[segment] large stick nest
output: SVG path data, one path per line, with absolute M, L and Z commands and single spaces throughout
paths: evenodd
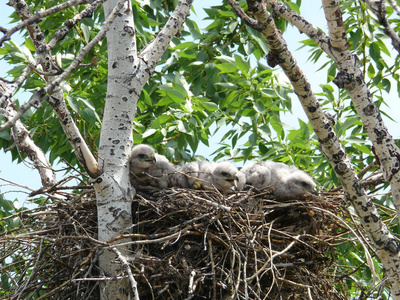
M 337 275 L 344 275 L 335 273 L 335 243 L 342 241 L 342 235 L 348 230 L 341 219 L 343 200 L 341 195 L 328 194 L 323 197 L 307 194 L 295 201 L 278 202 L 271 197 L 268 191 L 247 190 L 239 193 L 223 196 L 215 191 L 201 191 L 178 189 L 169 189 L 151 193 L 139 193 L 133 200 L 133 227 L 129 240 L 132 244 L 132 256 L 126 258 L 137 284 L 141 299 L 346 299 L 335 287 Z M 31 297 L 43 299 L 99 299 L 99 280 L 108 280 L 97 266 L 98 254 L 108 244 L 97 241 L 97 215 L 94 194 L 90 192 L 78 195 L 71 194 L 68 201 L 55 201 L 4 219 L 0 239 L 0 250 L 2 274 L 13 280 L 3 280 L 3 297 L 14 299 L 27 299 Z M 8 230 L 7 223 L 18 217 L 21 223 L 16 229 Z M 122 266 L 120 278 L 128 276 Z M 116 263 L 121 263 L 116 256 Z

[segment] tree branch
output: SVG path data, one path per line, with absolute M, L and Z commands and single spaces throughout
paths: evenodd
M 132 293 L 133 291 L 134 296 L 134 300 L 138 300 L 140 299 L 136 280 L 135 280 L 128 262 L 121 253 L 116 247 L 111 247 L 111 248 L 118 257 L 125 269 L 128 275 L 129 280 L 131 283 Z
M 386 181 L 390 182 L 393 199 L 397 212 L 400 216 L 400 150 L 385 126 L 380 112 L 374 102 L 363 77 L 363 73 L 360 68 L 358 58 L 352 55 L 347 43 L 341 43 L 342 47 L 331 49 L 338 54 L 333 57 L 340 71 L 338 73 L 334 81 L 340 88 L 344 88 L 348 91 L 356 109 L 375 148 L 376 154 L 380 161 L 382 170 Z M 327 19 L 337 18 L 335 22 L 328 22 L 329 32 L 337 30 L 335 26 L 342 26 L 341 31 L 345 33 L 344 25 L 341 19 L 341 13 L 337 13 L 340 9 L 338 0 L 333 1 L 327 0 L 322 1 L 325 13 Z M 349 57 L 345 60 L 341 59 L 335 59 L 335 57 Z M 331 16 L 334 12 L 335 17 Z
M 11 128 L 11 134 L 17 146 L 19 151 L 26 154 L 32 162 L 34 166 L 38 171 L 41 179 L 42 184 L 44 187 L 48 187 L 53 186 L 56 182 L 56 176 L 54 171 L 53 171 L 50 163 L 41 149 L 35 145 L 27 129 L 19 119 Z M 9 98 L 9 104 L 6 104 L 4 109 L 2 109 L 2 113 L 7 120 L 13 117 L 16 113 L 14 106 Z M 0 96 L 7 90 L 6 84 L 0 80 Z
M 285 42 L 276 28 L 274 22 L 262 1 L 256 0 L 248 0 L 249 13 L 250 11 L 260 23 L 267 25 L 266 29 L 261 32 L 271 50 L 268 61 L 279 64 L 293 85 L 294 90 L 300 101 L 321 144 L 322 149 L 342 183 L 344 187 L 346 198 L 351 201 L 362 223 L 375 246 L 380 259 L 387 271 L 392 285 L 400 281 L 400 272 L 396 266 L 397 262 L 400 258 L 398 244 L 395 238 L 391 235 L 386 226 L 382 221 L 373 202 L 369 199 L 364 190 L 352 167 L 349 159 L 341 145 L 333 129 L 333 124 L 322 110 L 320 104 L 312 91 L 309 83 L 299 68 L 295 59 L 289 51 Z M 336 40 L 335 44 L 340 46 L 346 44 L 345 40 L 339 40 L 343 32 L 341 28 L 334 28 Z M 270 7 L 277 2 L 271 0 L 266 2 Z M 334 18 L 331 18 L 331 25 L 341 23 L 335 22 Z M 400 295 L 399 290 L 395 289 L 393 291 L 395 295 Z M 338 11 L 333 8 L 331 8 L 333 12 Z
M 245 24 L 256 30 L 260 31 L 264 29 L 265 29 L 263 25 L 261 25 L 258 21 L 254 19 L 249 17 L 244 11 L 240 5 L 239 3 L 234 0 L 227 0 L 228 4 L 234 9 L 238 17 L 239 17 L 243 20 Z
M 21 73 L 16 80 L 12 83 L 10 87 L 5 90 L 2 94 L 0 98 L 0 107 L 3 107 L 5 102 L 9 100 L 12 96 L 15 91 L 22 85 L 29 75 L 32 69 L 32 68 L 36 67 L 39 63 L 39 62 L 40 61 L 36 60 L 32 62 L 31 62 Z M 4 124 L 3 126 L 0 126 L 0 131 L 4 129 L 5 127 L 3 128 Z M 12 126 L 12 125 L 13 124 L 9 125 Z
M 164 53 L 173 37 L 176 35 L 182 26 L 186 19 L 190 14 L 190 7 L 194 0 L 180 0 L 178 3 L 176 8 L 169 19 L 165 25 L 155 38 L 139 53 L 139 57 L 145 62 L 146 66 L 146 72 L 150 72 L 146 80 L 147 82 L 149 75 L 153 73 L 155 68 L 161 57 Z
M 400 15 L 400 8 L 397 4 L 395 0 L 388 0 L 388 1 L 394 10 L 395 10 L 398 15 Z
M 57 5 L 49 9 L 37 12 L 36 14 L 24 20 L 16 26 L 8 30 L 2 27 L 1 31 L 5 34 L 0 40 L 0 48 L 6 40 L 10 40 L 12 35 L 16 32 L 29 25 L 35 24 L 40 22 L 41 18 L 45 17 L 63 10 L 73 6 L 84 4 L 92 1 L 89 0 L 70 0 L 70 1 Z
M 384 28 L 384 33 L 390 37 L 393 46 L 397 51 L 400 55 L 400 38 L 399 36 L 390 25 L 388 20 L 386 17 L 386 4 L 384 0 L 377 1 L 367 0 L 363 0 L 371 9 L 376 15 L 377 16 L 380 23 Z
M 92 178 L 98 177 L 101 172 L 99 165 L 87 146 L 66 106 L 63 94 L 59 86 L 61 82 L 67 79 L 70 75 L 79 65 L 87 54 L 99 41 L 103 39 L 110 25 L 116 16 L 116 14 L 122 7 L 124 1 L 120 0 L 118 5 L 114 8 L 114 13 L 110 15 L 104 23 L 103 27 L 93 39 L 85 46 L 66 70 L 59 76 L 52 80 L 46 77 L 48 84 L 43 88 L 35 92 L 31 100 L 25 105 L 20 107 L 19 112 L 11 119 L 6 122 L 0 129 L 1 130 L 14 125 L 17 120 L 28 110 L 32 107 L 37 105 L 43 101 L 46 94 L 51 94 L 47 99 L 54 109 L 73 148 L 80 163 Z M 42 35 L 39 26 L 28 26 L 29 31 L 39 56 L 44 58 L 40 60 L 49 62 L 43 66 L 45 70 L 56 73 L 59 69 L 48 52 L 52 47 L 68 33 L 68 30 L 62 30 L 63 34 L 58 34 L 52 41 L 52 45 L 47 46 L 41 37 Z M 27 5 L 22 5 L 23 1 L 18 1 L 18 4 L 12 0 L 11 3 L 20 14 L 22 19 L 31 17 Z M 89 6 L 79 14 L 69 21 L 64 29 L 71 28 L 78 20 L 91 14 L 94 8 Z M 96 1 L 94 5 L 99 6 L 102 1 Z
M 340 48 L 330 47 L 330 39 L 312 25 L 305 26 L 306 21 L 298 16 L 296 13 L 288 9 L 280 2 L 273 0 L 267 0 L 267 6 L 272 9 L 274 13 L 282 17 L 297 27 L 315 42 L 320 44 L 321 48 L 335 61 L 340 71 L 334 81 L 339 87 L 347 89 L 358 113 L 376 150 L 376 153 L 381 163 L 381 167 L 385 180 L 390 183 L 394 202 L 397 211 L 400 216 L 400 151 L 392 137 L 385 126 L 380 113 L 374 102 L 363 78 L 363 74 L 359 66 L 358 58 L 351 53 L 348 47 L 346 36 L 342 36 L 344 32 L 344 26 L 339 9 L 338 1 L 333 1 L 323 0 L 324 8 L 327 7 L 326 12 L 328 21 L 329 29 L 333 31 L 334 38 L 336 39 L 336 45 L 344 48 Z M 321 40 L 329 42 L 321 43 Z

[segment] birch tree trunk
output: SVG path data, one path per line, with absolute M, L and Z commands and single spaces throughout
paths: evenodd
M 129 1 L 124 2 L 107 34 L 108 50 L 108 78 L 107 95 L 100 139 L 99 154 L 99 163 L 103 168 L 103 174 L 96 179 L 94 184 L 98 208 L 99 241 L 109 241 L 117 237 L 130 232 L 132 220 L 131 202 L 135 194 L 134 190 L 129 181 L 128 159 L 133 144 L 132 135 L 132 126 L 136 111 L 137 102 L 144 86 L 170 42 L 180 29 L 189 14 L 192 0 L 179 1 L 176 9 L 164 27 L 153 41 L 138 54 L 137 50 L 134 18 L 131 5 Z M 104 249 L 99 258 L 99 265 L 107 277 L 114 279 L 101 282 L 101 299 L 119 299 L 138 298 L 138 293 L 135 287 L 133 276 L 130 276 L 130 283 L 127 278 L 117 279 L 132 251 L 122 238 L 113 243 L 113 249 Z M 104 5 L 106 19 L 120 0 L 107 0 Z M 124 242 L 123 246 L 117 245 Z M 114 262 L 120 260 L 120 264 Z
M 128 88 L 129 76 L 133 74 L 134 64 L 136 60 L 136 47 L 131 2 L 125 1 L 121 10 L 113 12 L 117 14 L 107 34 L 108 48 L 108 81 L 107 94 L 99 148 L 99 163 L 103 168 L 103 174 L 97 178 L 94 185 L 96 193 L 98 216 L 98 238 L 102 241 L 108 241 L 117 236 L 129 232 L 129 228 L 132 224 L 131 201 L 134 195 L 134 191 L 129 184 L 127 160 L 132 143 L 132 121 L 136 111 L 135 106 L 136 102 L 132 98 Z M 122 272 L 122 264 L 116 264 L 117 254 L 110 249 L 104 249 L 99 258 L 99 266 L 106 276 L 114 279 L 100 283 L 101 299 L 124 299 L 133 298 L 133 294 L 129 286 L 128 278 L 117 279 L 117 275 Z M 105 1 L 104 7 L 105 17 L 109 16 L 112 10 L 119 1 Z M 122 256 L 129 256 L 130 250 L 128 246 L 118 248 Z M 133 31 L 133 35 L 128 33 Z

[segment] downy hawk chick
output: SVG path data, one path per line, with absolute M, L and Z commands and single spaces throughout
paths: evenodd
M 182 172 L 186 174 L 189 186 L 196 189 L 204 188 L 205 189 L 213 189 L 214 187 L 220 191 L 221 193 L 225 194 L 236 189 L 242 189 L 244 186 L 244 179 L 241 175 L 242 181 L 243 182 L 239 182 L 238 169 L 232 164 L 228 162 L 218 162 L 198 161 L 194 161 L 182 167 Z
M 285 200 L 296 199 L 306 191 L 310 192 L 314 192 L 316 185 L 310 176 L 294 166 L 289 166 L 285 164 L 271 161 L 263 161 L 261 162 L 251 162 L 245 165 L 242 169 L 246 176 L 246 183 L 254 186 L 259 189 L 271 185 L 273 186 L 273 194 L 277 200 Z
M 168 161 L 166 157 L 162 155 L 156 154 L 150 146 L 142 144 L 139 144 L 133 148 L 129 161 L 130 167 L 130 179 L 133 186 L 138 187 L 145 185 L 160 188 L 165 188 L 175 186 L 178 174 L 179 168 Z

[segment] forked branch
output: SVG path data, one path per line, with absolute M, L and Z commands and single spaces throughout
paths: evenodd
M 392 292 L 399 297 L 400 291 L 397 286 L 400 281 L 400 272 L 396 266 L 400 258 L 398 244 L 395 239 L 389 232 L 386 226 L 382 221 L 375 206 L 368 197 L 353 169 L 349 158 L 340 143 L 330 120 L 322 110 L 321 105 L 313 93 L 310 84 L 298 66 L 296 60 L 289 51 L 286 44 L 267 9 L 267 5 L 277 14 L 281 14 L 286 8 L 278 11 L 277 7 L 285 7 L 282 3 L 272 0 L 264 2 L 257 0 L 247 0 L 249 12 L 261 23 L 266 25 L 266 29 L 261 31 L 270 49 L 267 60 L 274 65 L 279 64 L 291 82 L 295 91 L 320 142 L 322 149 L 342 183 L 348 200 L 350 200 L 358 214 L 363 225 L 377 249 L 378 255 L 386 270 L 393 287 Z M 343 35 L 342 24 L 338 18 L 337 8 L 331 7 L 332 15 L 327 18 L 331 26 L 335 45 L 343 47 L 348 44 Z M 337 61 L 341 63 L 353 63 L 353 56 L 346 53 L 341 53 Z M 326 37 L 314 30 L 313 38 L 326 47 Z M 302 23 L 302 28 L 311 28 L 310 24 L 299 18 L 298 22 Z

